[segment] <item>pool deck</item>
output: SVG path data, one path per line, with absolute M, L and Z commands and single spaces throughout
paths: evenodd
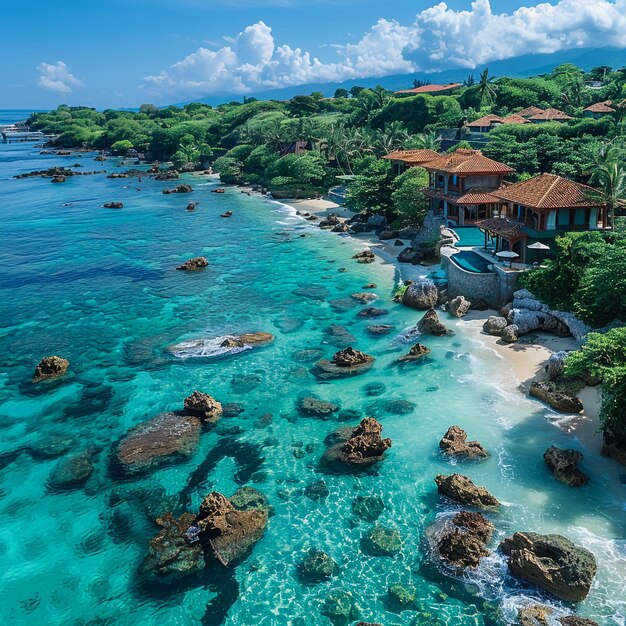
M 477 254 L 487 260 L 500 270 L 507 273 L 524 271 L 528 269 L 530 265 L 519 263 L 511 263 L 508 261 L 499 259 L 492 254 L 488 252 L 483 248 L 479 246 L 456 246 L 458 251 L 471 251 Z

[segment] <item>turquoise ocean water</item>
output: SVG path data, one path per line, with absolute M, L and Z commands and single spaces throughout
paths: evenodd
M 117 170 L 115 160 L 96 164 L 90 155 L 42 156 L 31 145 L 0 145 L 0 523 L 0 624 L 201 624 L 314 626 L 332 623 L 322 612 L 327 597 L 336 592 L 350 592 L 356 617 L 386 625 L 495 625 L 498 606 L 509 619 L 521 603 L 547 600 L 563 614 L 570 609 L 508 579 L 498 554 L 485 559 L 478 570 L 454 580 L 427 557 L 424 528 L 455 509 L 437 496 L 433 476 L 458 470 L 485 486 L 506 505 L 492 516 L 499 538 L 514 531 L 560 532 L 593 551 L 600 567 L 593 589 L 578 611 L 606 625 L 623 625 L 626 613 L 626 569 L 624 491 L 614 464 L 563 431 L 561 419 L 516 391 L 510 368 L 476 336 L 475 325 L 443 317 L 455 336 L 425 339 L 432 352 L 422 364 L 399 368 L 392 362 L 408 349 L 396 336 L 419 319 L 419 313 L 388 302 L 398 280 L 394 267 L 380 260 L 363 266 L 350 259 L 361 244 L 317 229 L 283 205 L 229 189 L 225 195 L 210 194 L 215 181 L 188 177 L 195 191 L 189 195 L 163 195 L 160 190 L 173 184 L 85 175 L 54 186 L 48 179 L 12 179 L 13 174 L 60 164 L 82 163 L 85 169 Z M 275 510 L 264 537 L 231 576 L 207 576 L 205 585 L 150 589 L 139 583 L 138 568 L 156 531 L 155 510 L 196 511 L 201 499 L 214 488 L 229 496 L 244 483 L 265 492 Z M 161 412 L 180 409 L 184 398 L 197 388 L 225 402 L 240 402 L 246 410 L 202 435 L 198 450 L 189 461 L 124 481 L 110 467 L 111 454 L 117 441 L 130 427 Z M 294 406 L 299 396 L 312 394 L 339 403 L 343 410 L 379 418 L 394 445 L 376 472 L 367 476 L 325 475 L 318 468 L 324 437 L 339 425 L 338 415 L 327 421 L 299 416 Z M 363 376 L 320 384 L 294 352 L 319 348 L 328 357 L 338 348 L 328 341 L 330 325 L 343 325 L 353 336 L 352 344 L 376 357 L 375 367 Z M 275 333 L 272 346 L 217 360 L 177 359 L 163 351 L 169 344 L 189 338 L 261 330 Z M 70 454 L 94 445 L 99 450 L 93 474 L 83 487 L 67 490 L 53 489 L 48 478 L 63 457 L 43 458 L 41 450 L 54 435 L 70 439 Z M 396 557 L 373 557 L 362 553 L 360 540 L 373 526 L 352 516 L 352 501 L 359 495 L 380 495 L 386 507 L 378 522 L 401 531 L 404 546 Z M 543 464 L 542 453 L 551 444 L 583 449 L 590 485 L 575 490 L 552 480 Z M 460 425 L 492 452 L 488 461 L 454 465 L 439 454 L 437 442 L 452 423 Z M 399 333 L 372 338 L 349 296 L 371 281 L 389 315 L 376 321 L 395 324 Z M 309 587 L 299 583 L 294 569 L 310 547 L 326 550 L 342 568 L 332 581 Z M 34 387 L 29 381 L 40 357 L 53 353 L 70 359 L 70 373 L 59 383 Z M 385 598 L 388 585 L 398 582 L 417 588 L 418 608 L 394 613 Z M 198 274 L 174 271 L 179 262 L 196 255 L 206 255 L 211 266 Z M 324 478 L 330 494 L 319 502 L 304 496 L 306 485 Z M 372 382 L 385 387 L 381 396 L 368 396 L 364 388 Z M 100 208 L 107 201 L 124 201 L 122 211 Z M 201 202 L 195 214 L 184 211 L 190 199 Z M 235 214 L 227 221 L 218 216 L 227 208 Z

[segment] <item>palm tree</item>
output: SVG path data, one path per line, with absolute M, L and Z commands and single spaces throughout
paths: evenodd
M 464 82 L 464 86 L 469 87 L 473 86 L 476 82 L 474 74 L 469 74 L 465 81 Z
M 599 186 L 605 197 L 609 211 L 609 226 L 613 231 L 615 227 L 615 211 L 626 206 L 626 170 L 623 161 L 616 159 L 617 153 L 614 146 L 608 148 L 599 155 L 598 163 L 593 167 L 592 172 L 591 180 Z
M 403 145 L 408 149 L 420 149 L 438 151 L 440 147 L 442 139 L 435 131 L 431 130 L 413 136 Z
M 401 147 L 410 135 L 401 122 L 395 121 L 386 125 L 383 131 L 377 131 L 376 146 L 386 154 L 387 154 Z
M 497 94 L 495 86 L 493 85 L 494 77 L 489 75 L 489 69 L 485 68 L 481 74 L 478 83 L 478 92 L 480 99 L 481 108 L 487 105 L 491 105 L 494 101 Z

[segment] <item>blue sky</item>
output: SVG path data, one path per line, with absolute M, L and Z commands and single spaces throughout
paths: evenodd
M 50 108 L 60 103 L 123 107 L 149 102 L 161 104 L 228 92 L 238 96 L 279 87 L 319 82 L 336 82 L 366 77 L 473 66 L 490 61 L 535 52 L 550 52 L 566 48 L 602 46 L 626 47 L 626 0 L 553 0 L 542 3 L 531 0 L 447 0 L 446 4 L 431 0 L 385 2 L 370 0 L 99 0 L 7 0 L 0 9 L 2 32 L 0 39 L 0 108 Z M 11 25 L 28 23 L 27 31 Z

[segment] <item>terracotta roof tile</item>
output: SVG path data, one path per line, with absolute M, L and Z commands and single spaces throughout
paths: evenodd
M 496 115 L 492 114 L 488 114 L 466 125 L 468 127 L 483 127 L 492 125 L 495 122 L 502 122 L 502 118 Z
M 496 190 L 493 188 L 486 188 L 476 187 L 471 189 L 470 189 L 460 196 L 456 201 L 457 204 L 465 205 L 484 204 L 495 204 L 499 203 L 499 198 L 491 194 Z
M 421 149 L 419 150 L 396 150 L 382 157 L 382 158 L 391 160 L 400 161 L 411 164 L 420 164 L 428 162 L 438 158 L 442 155 L 432 150 L 426 149 Z
M 513 114 L 502 118 L 502 124 L 524 124 L 529 123 L 529 120 L 519 114 Z
M 530 106 L 517 113 L 517 115 L 527 118 L 543 112 L 543 109 L 540 108 L 535 106 Z
M 527 237 L 522 225 L 507 219 L 508 218 L 494 217 L 476 222 L 475 226 L 481 229 L 489 232 L 493 234 L 502 236 L 510 241 L 516 241 Z
M 440 171 L 453 174 L 506 174 L 513 173 L 515 170 L 506 165 L 485 157 L 479 150 L 457 149 L 454 153 L 442 156 L 424 165 L 427 170 Z
M 546 110 L 541 112 L 534 115 L 529 118 L 532 121 L 564 121 L 574 119 L 562 111 L 555 108 L 550 108 Z
M 605 101 L 596 103 L 584 109 L 584 111 L 587 111 L 595 113 L 605 113 L 607 114 L 614 113 L 615 109 L 611 107 L 612 103 L 610 99 Z
M 599 207 L 605 206 L 605 201 L 600 192 L 588 186 L 580 184 L 553 174 L 544 173 L 528 180 L 503 187 L 492 193 L 498 198 L 535 209 L 548 210 L 563 208 Z
M 394 92 L 396 94 L 424 94 L 433 93 L 451 90 L 463 86 L 459 83 L 452 83 L 444 85 L 435 84 L 429 85 L 425 85 L 415 88 L 406 90 L 402 90 Z

